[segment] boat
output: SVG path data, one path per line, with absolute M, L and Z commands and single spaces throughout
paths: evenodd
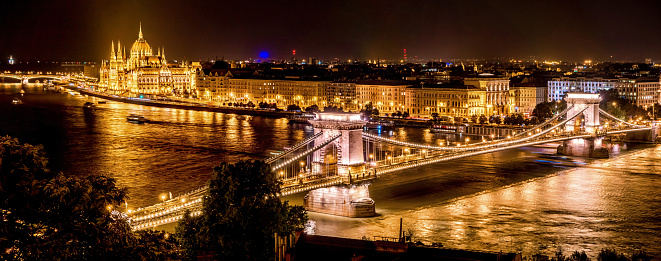
M 288 117 L 288 123 L 293 123 L 308 124 L 310 119 L 311 120 L 313 119 L 317 116 L 314 115 L 308 114 L 295 114 Z
M 540 153 L 534 160 L 534 162 L 542 164 L 547 164 L 561 166 L 565 166 L 570 167 L 586 165 L 586 163 L 581 161 L 578 161 L 572 158 L 564 156 L 554 154 Z
M 49 82 L 44 86 L 44 90 L 52 91 L 56 90 L 56 89 L 55 85 L 51 82 Z
M 85 102 L 83 106 L 83 108 L 87 109 L 91 109 L 96 107 L 96 105 L 94 103 L 90 102 Z
M 144 123 L 150 121 L 145 117 L 140 115 L 132 114 L 128 116 L 127 117 L 127 121 L 133 123 L 137 123 L 139 124 Z
M 14 99 L 13 97 L 12 104 L 21 104 L 23 103 L 22 100 L 17 97 L 15 97 Z
M 388 129 L 393 127 L 394 125 L 395 124 L 391 121 L 371 121 L 366 123 L 365 127 L 369 129 Z
M 108 102 L 106 101 L 99 101 L 96 103 L 101 104 L 105 104 Z
M 457 126 L 449 124 L 435 124 L 430 127 L 430 131 L 433 132 L 448 132 L 452 133 L 457 132 Z

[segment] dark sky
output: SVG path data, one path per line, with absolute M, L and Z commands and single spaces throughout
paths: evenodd
M 661 61 L 661 1 L 496 1 L 440 0 L 434 1 L 384 0 L 270 1 L 244 0 L 222 1 L 157 1 L 121 0 L 109 1 L 91 0 L 49 1 L 4 0 L 0 17 L 0 54 L 4 63 L 11 53 L 18 60 L 50 60 L 95 61 L 108 58 L 111 41 L 119 40 L 129 49 L 137 38 L 140 21 L 145 38 L 155 51 L 158 46 L 165 46 L 167 59 L 205 60 L 223 56 L 227 59 L 258 58 L 260 51 L 268 51 L 273 58 L 290 58 L 292 49 L 296 49 L 298 59 L 310 57 L 352 59 L 399 59 L 405 47 L 409 56 L 431 59 L 515 57 L 537 56 L 552 59 L 581 61 L 585 59 L 602 60 L 642 60 L 647 57 Z

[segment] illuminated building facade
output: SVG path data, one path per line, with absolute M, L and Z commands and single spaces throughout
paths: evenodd
M 645 107 L 661 101 L 661 86 L 659 78 L 645 77 L 629 77 L 625 78 L 605 77 L 600 77 L 563 77 L 555 78 L 548 82 L 548 96 L 550 101 L 556 101 L 562 99 L 567 92 L 574 92 L 597 93 L 602 90 L 615 89 L 620 97 L 629 99 L 637 106 Z
M 407 111 L 413 117 L 431 117 L 432 114 L 436 113 L 440 116 L 445 116 L 462 117 L 467 118 L 473 115 L 478 115 L 486 114 L 486 108 L 485 104 L 486 98 L 486 91 L 470 85 L 442 84 L 436 84 L 428 87 L 424 86 L 408 88 L 406 92 L 406 99 Z
M 195 72 L 197 68 L 192 64 L 188 65 L 183 63 L 179 64 L 168 64 L 165 55 L 164 49 L 159 48 L 157 53 L 153 53 L 152 48 L 144 38 L 140 27 L 138 38 L 134 43 L 129 51 L 129 55 L 126 54 L 127 51 L 118 40 L 116 52 L 114 42 L 112 42 L 110 56 L 108 60 L 103 61 L 100 70 L 100 87 L 117 94 L 124 95 L 132 97 L 146 95 L 173 95 L 185 97 L 197 97 L 197 91 L 195 87 Z
M 406 89 L 412 85 L 404 82 L 390 81 L 364 81 L 356 83 L 356 94 L 359 110 L 363 108 L 367 104 L 371 103 L 373 108 L 378 109 L 380 113 L 391 113 L 399 111 L 402 112 L 406 111 Z
M 355 82 L 329 82 L 326 86 L 326 90 L 325 90 L 328 106 L 334 106 L 344 108 L 344 110 L 353 111 L 359 110 L 357 98 L 357 87 Z
M 509 78 L 503 77 L 496 77 L 492 74 L 481 74 L 477 77 L 464 79 L 464 84 L 474 86 L 486 92 L 486 101 L 485 116 L 509 114 L 514 112 L 514 104 L 510 104 L 511 100 L 509 97 L 510 93 L 510 83 Z
M 265 102 L 271 104 L 275 103 L 279 107 L 285 107 L 289 105 L 297 105 L 303 108 L 315 105 L 323 108 L 326 103 L 325 88 L 328 81 L 318 81 L 275 79 L 267 79 L 234 77 L 231 71 L 227 70 L 205 72 L 203 69 L 196 72 L 196 80 L 198 93 L 200 98 L 222 103 L 246 103 L 251 102 L 256 105 L 261 102 Z
M 510 97 L 512 101 L 510 102 L 515 105 L 514 112 L 517 113 L 523 113 L 528 115 L 532 113 L 537 104 L 545 102 L 548 96 L 546 86 L 535 86 L 535 84 L 525 85 L 527 84 L 519 84 L 518 86 L 514 86 L 510 87 L 511 94 Z
M 557 101 L 563 99 L 566 93 L 571 92 L 575 92 L 596 93 L 602 90 L 607 90 L 615 88 L 618 82 L 618 79 L 598 77 L 561 77 L 557 78 L 554 78 L 548 82 L 548 101 Z

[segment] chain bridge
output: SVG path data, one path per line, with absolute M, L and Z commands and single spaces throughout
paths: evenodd
M 568 107 L 543 123 L 505 138 L 453 146 L 438 146 L 399 141 L 364 132 L 365 123 L 358 114 L 346 113 L 318 113 L 316 119 L 312 120 L 314 134 L 305 140 L 264 161 L 271 166 L 272 172 L 281 182 L 281 196 L 308 191 L 303 202 L 307 210 L 350 217 L 364 217 L 375 215 L 374 202 L 369 196 L 368 183 L 380 176 L 406 169 L 482 154 L 553 142 L 562 142 L 557 152 L 566 155 L 589 157 L 608 157 L 608 151 L 600 145 L 605 136 L 618 134 L 630 136 L 638 141 L 655 141 L 658 137 L 659 127 L 637 125 L 621 120 L 598 108 L 601 99 L 598 94 L 570 93 L 566 99 Z M 129 213 L 134 229 L 143 229 L 178 221 L 188 209 L 192 215 L 201 215 L 206 186 L 194 191 Z

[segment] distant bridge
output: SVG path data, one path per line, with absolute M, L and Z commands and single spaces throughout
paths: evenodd
M 42 79 L 59 80 L 63 80 L 65 76 L 61 75 L 43 74 L 12 74 L 0 73 L 0 77 L 2 82 L 4 83 L 5 79 L 15 79 L 20 81 L 21 83 L 26 84 L 31 80 L 36 79 Z
M 357 114 L 319 113 L 317 119 L 312 121 L 315 131 L 314 135 L 279 154 L 265 160 L 272 168 L 273 173 L 282 182 L 281 189 L 282 196 L 308 191 L 312 191 L 306 198 L 306 207 L 312 210 L 338 215 L 355 216 L 369 215 L 374 209 L 366 186 L 362 189 L 355 187 L 385 174 L 435 163 L 483 154 L 553 142 L 563 142 L 562 150 L 565 154 L 580 156 L 608 156 L 607 151 L 601 147 L 601 140 L 608 135 L 636 132 L 647 132 L 652 140 L 656 139 L 657 135 L 652 126 L 638 125 L 621 120 L 598 108 L 600 98 L 598 94 L 570 94 L 567 100 L 568 108 L 546 121 L 527 130 L 502 139 L 487 141 L 459 146 L 437 146 L 399 141 L 363 132 L 364 123 Z M 202 187 L 194 191 L 165 201 L 165 202 L 139 209 L 129 214 L 132 218 L 133 229 L 142 229 L 178 221 L 186 210 L 190 210 L 193 216 L 201 214 L 203 198 L 207 188 Z M 326 188 L 351 185 L 331 190 Z

